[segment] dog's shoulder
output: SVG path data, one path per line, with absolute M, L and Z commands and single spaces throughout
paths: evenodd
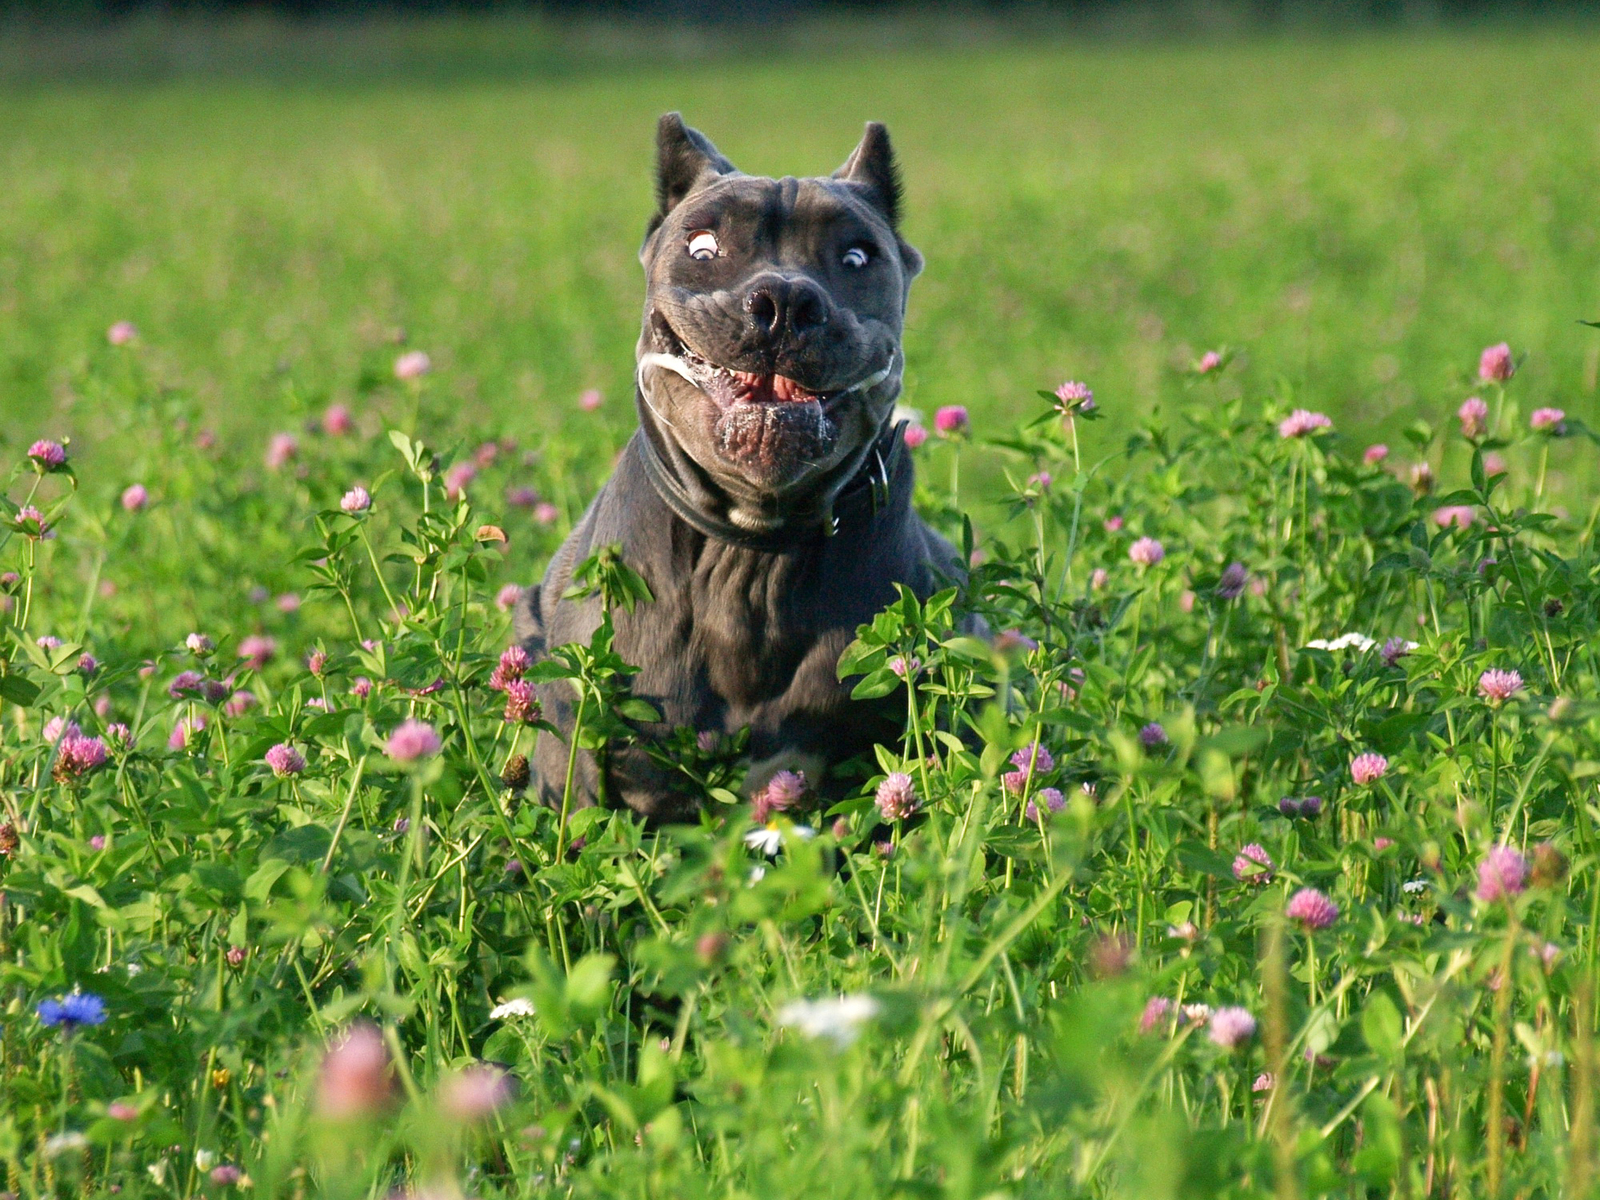
M 557 617 L 557 606 L 570 586 L 575 568 L 590 552 L 596 511 L 607 493 L 604 487 L 549 560 L 542 581 L 525 587 L 513 611 L 513 634 L 519 644 L 537 657 L 546 651 L 551 643 L 550 630 Z M 557 637 L 557 644 L 569 639 Z
M 946 587 L 962 585 L 967 577 L 967 567 L 956 547 L 946 538 L 919 518 L 917 522 L 923 542 L 923 558 L 928 576 L 929 594 Z
M 639 465 L 631 446 L 548 563 L 541 583 L 526 588 L 514 610 L 513 631 L 518 642 L 535 655 L 553 646 L 588 638 L 600 621 L 598 603 L 576 603 L 565 598 L 579 564 L 604 545 L 621 544 L 624 561 L 656 587 L 664 567 L 655 560 L 662 551 L 667 513 Z

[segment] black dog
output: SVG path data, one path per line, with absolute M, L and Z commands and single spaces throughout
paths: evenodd
M 517 636 L 536 658 L 548 647 L 590 638 L 603 619 L 599 599 L 564 600 L 576 564 L 611 543 L 652 588 L 654 603 L 614 612 L 616 651 L 637 668 L 631 690 L 662 713 L 663 723 L 638 729 L 645 740 L 682 726 L 727 735 L 748 726 L 751 794 L 780 769 L 800 770 L 825 795 L 828 766 L 900 733 L 889 711 L 853 702 L 835 674 L 840 653 L 903 583 L 924 597 L 958 572 L 957 554 L 911 510 L 912 466 L 891 416 L 902 383 L 901 333 L 909 287 L 923 260 L 896 232 L 901 188 L 887 132 L 874 122 L 844 166 L 829 178 L 746 177 L 674 112 L 658 128 L 658 206 L 640 253 L 649 281 L 637 354 L 636 399 L 640 425 L 610 479 L 517 611 Z M 696 804 L 638 744 L 608 752 L 604 788 L 592 756 L 582 752 L 575 785 L 576 803 L 618 802 L 655 819 L 691 816 Z M 559 805 L 565 781 L 568 747 L 541 734 L 534 762 L 541 798 Z M 575 706 L 571 685 L 560 682 L 540 688 L 547 718 L 569 735 Z

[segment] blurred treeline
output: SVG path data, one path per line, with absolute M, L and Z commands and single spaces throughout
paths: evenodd
M 643 61 L 665 63 L 760 55 L 960 48 L 1054 40 L 1171 41 L 1232 36 L 1285 35 L 1590 21 L 1600 15 L 1598 0 L 919 0 L 0 0 L 0 85 L 36 85 L 68 80 L 145 82 L 179 78 L 357 81 L 397 78 L 444 83 L 467 78 L 555 77 Z
M 878 15 L 914 18 L 941 15 L 980 19 L 1068 21 L 1093 26 L 1139 29 L 1171 20 L 1194 25 L 1265 27 L 1284 25 L 1406 24 L 1579 13 L 1595 10 L 1594 0 L 663 0 L 0 0 L 0 12 L 13 18 L 118 20 L 132 17 L 237 14 L 351 18 L 405 14 L 515 13 L 565 18 L 648 18 L 724 24 L 767 23 L 800 17 Z

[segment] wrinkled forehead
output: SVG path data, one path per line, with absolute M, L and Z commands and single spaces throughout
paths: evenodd
M 774 242 L 808 234 L 821 236 L 841 234 L 882 239 L 893 238 L 885 221 L 851 184 L 824 178 L 780 178 L 733 176 L 723 178 L 687 198 L 673 213 L 669 223 L 679 231 L 742 229 L 753 237 Z

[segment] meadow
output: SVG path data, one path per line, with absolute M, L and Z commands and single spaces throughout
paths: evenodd
M 1600 239 L 1591 194 L 1600 162 L 1593 26 L 1404 35 L 1139 44 L 1051 39 L 894 49 L 893 29 L 865 27 L 771 56 L 712 34 L 663 42 L 664 66 L 644 56 L 552 66 L 543 42 L 489 71 L 462 51 L 457 72 L 348 67 L 336 46 L 199 47 L 155 79 L 48 73 L 62 52 L 13 40 L 0 55 L 0 407 L 9 444 L 22 448 L 40 419 L 67 419 L 81 439 L 104 431 L 85 378 L 107 325 L 127 319 L 141 327 L 159 383 L 192 396 L 221 433 L 259 439 L 335 400 L 358 404 L 399 338 L 431 353 L 461 429 L 526 437 L 561 430 L 583 388 L 601 389 L 612 430 L 624 432 L 640 291 L 636 253 L 649 207 L 651 135 L 658 113 L 678 108 L 747 171 L 822 173 L 840 165 L 868 117 L 888 122 L 907 171 L 907 236 L 928 258 L 908 322 L 908 404 L 965 404 L 983 419 L 1015 418 L 1040 378 L 1092 376 L 1120 415 L 1182 398 L 1182 368 L 1217 344 L 1247 351 L 1237 379 L 1244 390 L 1306 389 L 1369 434 L 1389 436 L 1458 381 L 1475 348 L 1503 338 L 1537 350 L 1523 370 L 1532 399 L 1569 406 L 1593 404 L 1600 357 L 1574 320 L 1600 311 Z M 435 32 L 444 68 L 472 26 Z
M 442 77 L 57 78 L 1 66 L 0 385 L 7 484 L 0 516 L 0 1188 L 17 1197 L 1008 1197 L 1587 1196 L 1595 1193 L 1600 733 L 1594 407 L 1600 316 L 1593 33 L 1568 29 L 1196 44 L 997 44 L 879 56 L 845 46 L 825 73 L 800 53 Z M 508 652 L 508 605 L 576 519 L 626 437 L 651 119 L 679 107 L 749 171 L 828 170 L 869 115 L 888 119 L 908 167 L 911 239 L 928 257 L 907 335 L 921 510 L 969 553 L 971 577 L 923 603 L 906 596 L 863 630 L 839 667 L 859 695 L 904 700 L 905 737 L 843 770 L 849 799 L 823 806 L 801 779 L 749 802 L 736 737 L 664 730 L 700 822 L 651 830 L 624 813 L 526 803 L 526 753 L 545 728 L 525 682 L 566 677 L 606 714 L 590 735 L 623 738 L 646 719 L 602 631 L 535 664 Z

